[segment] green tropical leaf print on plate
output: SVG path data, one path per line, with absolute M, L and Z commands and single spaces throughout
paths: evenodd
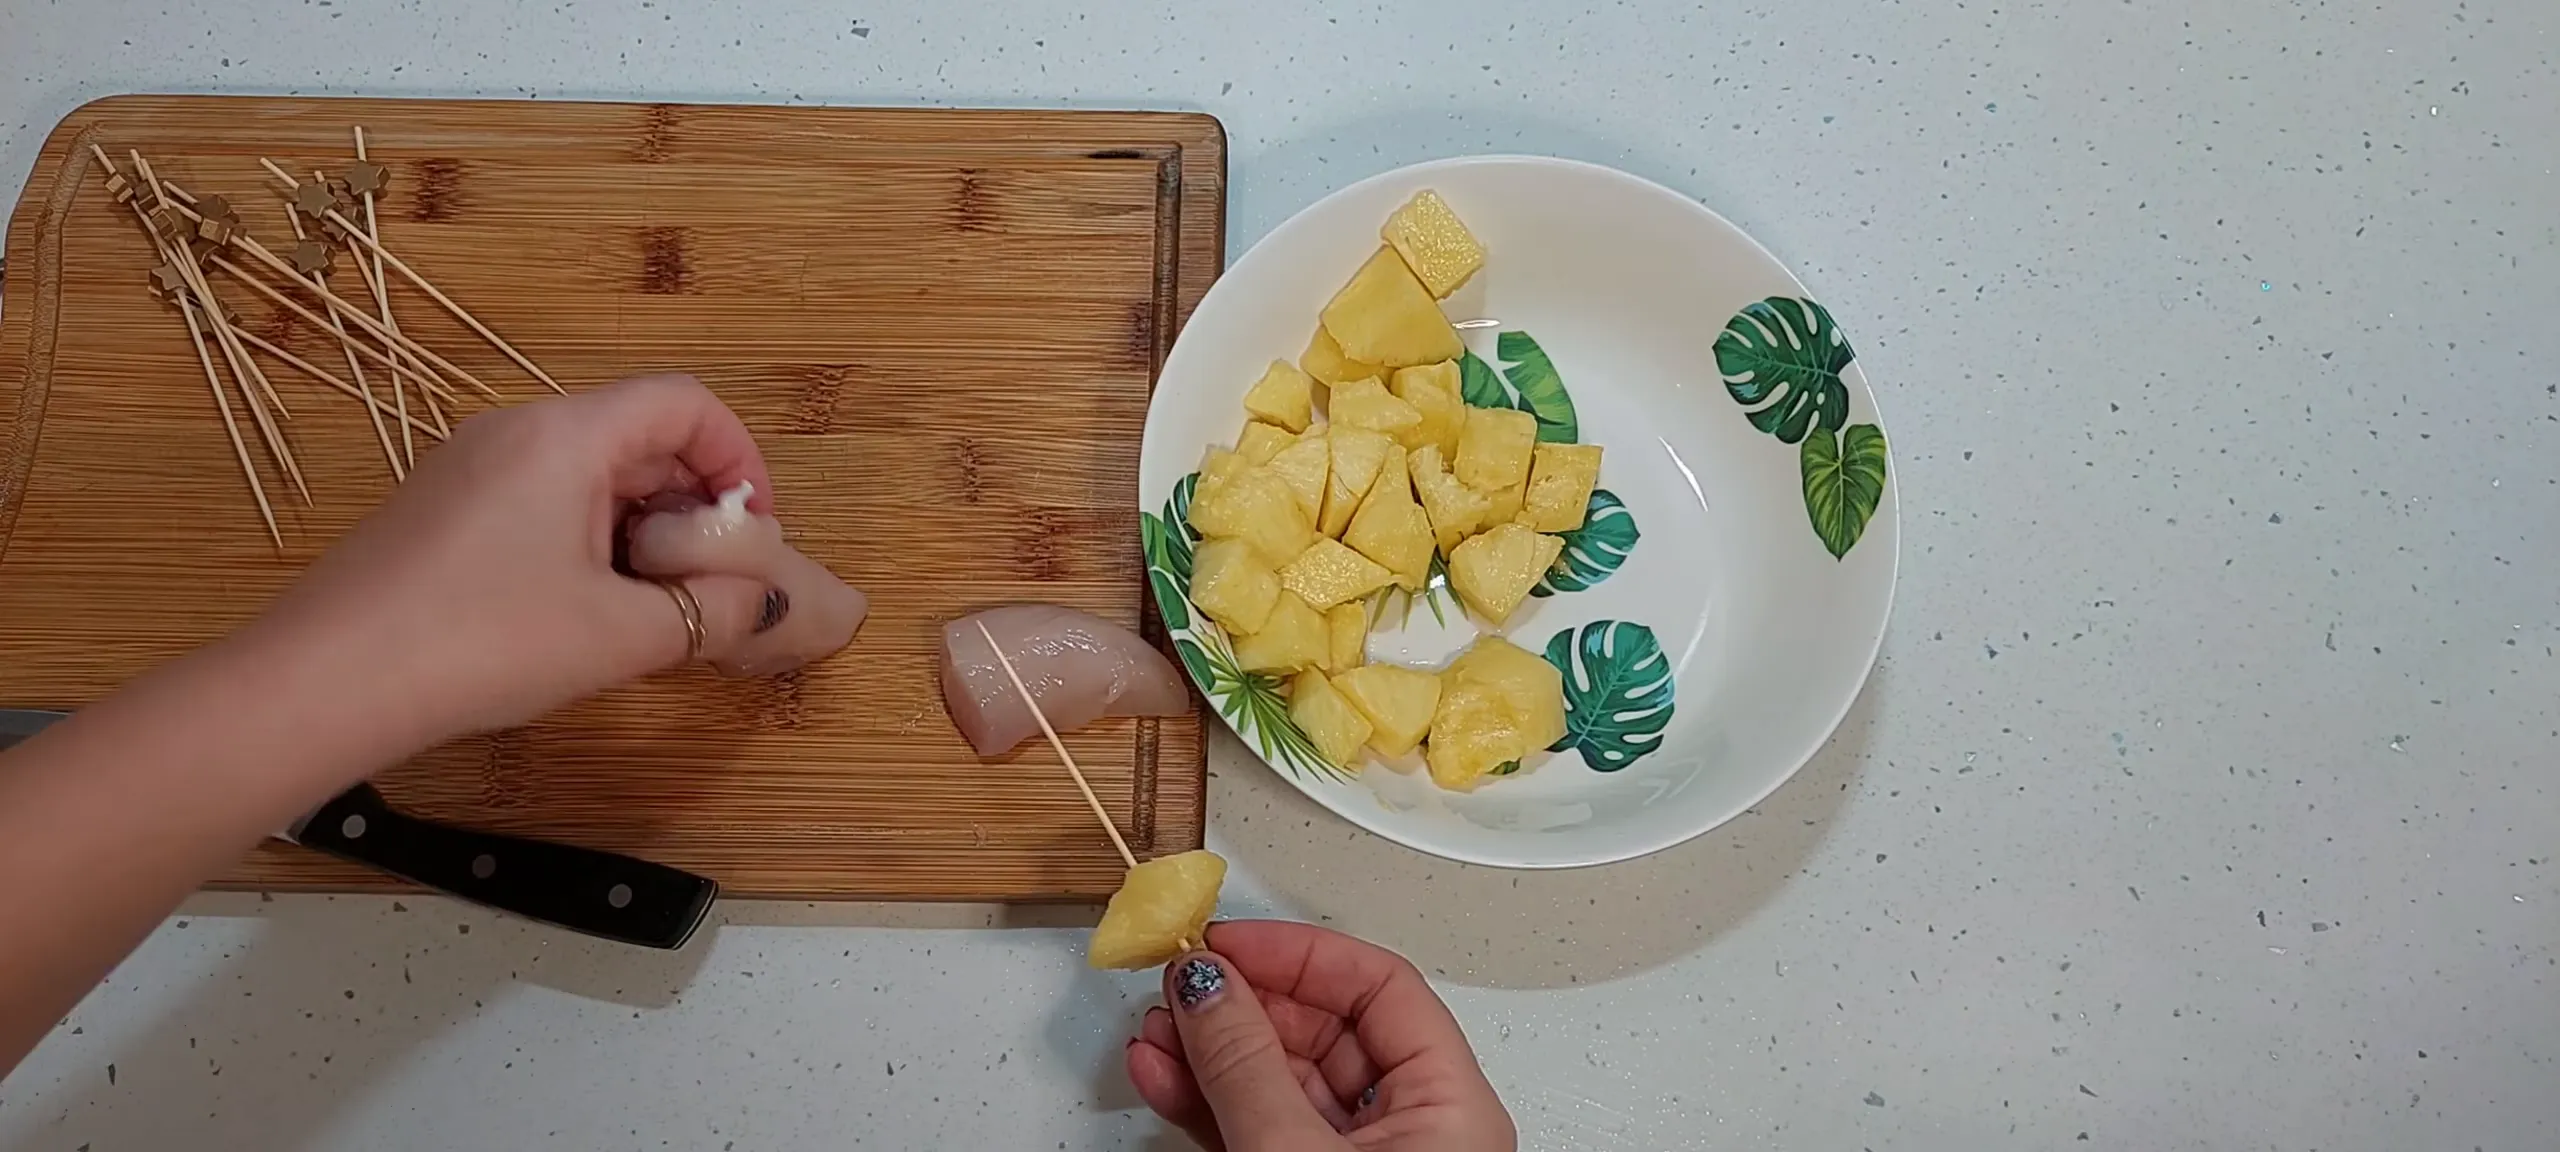
M 1729 320 L 1713 345 L 1718 366 L 1732 399 L 1746 407 L 1768 403 L 1747 415 L 1754 426 L 1790 444 L 1804 440 L 1809 430 L 1834 431 L 1847 422 L 1849 398 L 1841 373 L 1856 357 L 1827 310 L 1814 301 L 1785 297 L 1772 297 L 1744 308 Z
M 1627 621 L 1602 620 L 1556 633 L 1546 645 L 1545 658 L 1562 671 L 1567 733 L 1547 750 L 1554 752 L 1579 750 L 1586 765 L 1597 772 L 1617 772 L 1659 748 L 1674 708 L 1673 668 L 1650 627 Z
M 1571 399 L 1549 357 L 1527 332 L 1506 330 L 1497 336 L 1497 357 L 1504 364 L 1501 373 L 1470 351 L 1461 357 L 1461 396 L 1471 407 L 1508 408 L 1529 412 L 1537 419 L 1539 441 L 1553 443 L 1577 443 L 1579 431 L 1578 417 Z
M 1503 361 L 1505 379 L 1518 397 L 1518 407 L 1533 414 L 1538 420 L 1538 439 L 1544 443 L 1577 443 L 1579 427 L 1576 411 L 1556 369 L 1542 348 L 1524 331 L 1502 331 L 1497 338 L 1497 356 Z
M 1168 531 L 1164 533 L 1167 550 L 1166 570 L 1174 576 L 1177 584 L 1186 594 L 1191 580 L 1194 542 L 1198 536 L 1188 523 L 1188 512 L 1198 481 L 1198 472 L 1185 475 L 1176 485 L 1165 506 L 1162 520 Z
M 1148 581 L 1167 631 L 1178 632 L 1192 627 L 1189 603 L 1166 570 L 1151 565 L 1148 570 Z M 1151 522 L 1152 515 L 1143 514 Z
M 1193 535 L 1187 523 L 1187 509 L 1196 481 L 1196 472 L 1179 481 L 1161 516 L 1151 513 L 1141 513 L 1142 549 L 1147 566 L 1148 581 L 1168 630 L 1179 632 L 1190 627 L 1192 612 L 1187 599 L 1193 552 Z
M 1582 527 L 1560 533 L 1565 547 L 1547 574 L 1531 590 L 1532 597 L 1549 597 L 1559 593 L 1583 591 L 1602 582 L 1624 564 L 1641 535 L 1634 517 L 1617 495 L 1605 489 L 1593 490 Z
M 1858 423 L 1836 437 L 1827 431 L 1807 437 L 1800 452 L 1804 500 L 1814 531 L 1835 559 L 1842 558 L 1856 544 L 1880 502 L 1887 476 L 1888 452 L 1885 435 L 1877 425 Z
M 1203 695 L 1265 759 L 1294 773 L 1319 775 L 1337 782 L 1347 781 L 1351 775 L 1326 760 L 1290 715 L 1280 678 L 1242 670 L 1222 629 L 1195 609 L 1188 600 L 1192 537 L 1185 522 L 1197 474 L 1180 481 L 1162 516 L 1142 512 L 1142 541 L 1148 563 L 1148 579 L 1174 642 L 1176 654 Z

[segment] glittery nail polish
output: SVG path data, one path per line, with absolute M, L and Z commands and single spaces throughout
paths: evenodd
M 788 613 L 790 602 L 787 593 L 779 588 L 770 588 L 764 595 L 759 614 L 753 630 L 759 634 L 770 630 L 779 624 Z
M 1177 974 L 1175 992 L 1180 1003 L 1186 1010 L 1197 1010 L 1224 992 L 1226 977 L 1222 967 L 1215 961 L 1204 957 L 1195 957 L 1183 962 Z

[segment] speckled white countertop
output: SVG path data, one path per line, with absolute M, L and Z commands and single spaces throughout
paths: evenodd
M 0 187 L 15 188 L 51 123 L 87 98 L 129 90 L 614 97 L 1201 109 L 1232 133 L 1232 250 L 1342 182 L 1424 157 L 1489 150 L 1555 153 L 1616 164 L 1699 196 L 1787 259 L 1848 326 L 1895 433 L 1906 541 L 1899 609 L 1873 682 L 1828 750 L 1757 812 L 1678 851 L 1602 871 L 1525 876 L 1446 865 L 1364 837 L 1223 744 L 1213 755 L 1213 842 L 1240 865 L 1226 911 L 1318 918 L 1402 948 L 1437 975 L 1537 1149 L 2533 1149 L 2560 1147 L 2560 657 L 2560 176 L 2560 8 L 2545 0 L 2450 3 L 1403 3 L 1292 17 L 1293 4 L 1122 1 L 904 4 L 266 0 L 204 3 L 0 3 Z M 1173 1148 L 1119 1078 L 1121 1042 L 1154 985 L 1085 972 L 1073 912 L 736 906 L 689 952 L 667 957 L 572 939 L 431 900 L 206 899 L 162 929 L 0 1089 L 0 1149 Z

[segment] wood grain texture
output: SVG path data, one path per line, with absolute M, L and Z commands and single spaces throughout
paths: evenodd
M 1138 550 L 1136 474 L 1147 396 L 1172 336 L 1223 264 L 1224 135 L 1213 118 L 1176 114 L 120 96 L 78 109 L 48 139 L 9 226 L 0 365 L 0 705 L 72 708 L 248 619 L 389 490 L 388 470 L 362 407 L 269 360 L 294 417 L 286 433 L 317 498 L 307 509 L 259 456 L 287 543 L 281 560 L 263 531 L 176 314 L 143 291 L 152 251 L 128 213 L 111 202 L 86 144 L 141 150 L 165 179 L 232 199 L 252 235 L 289 246 L 292 232 L 256 158 L 299 172 L 348 164 L 355 124 L 392 177 L 379 207 L 384 243 L 574 391 L 648 369 L 694 371 L 744 416 L 766 450 L 792 542 L 871 594 L 873 615 L 845 654 L 775 681 L 726 681 L 694 669 L 651 678 L 515 730 L 438 748 L 380 778 L 393 802 L 422 815 L 637 854 L 711 875 L 742 898 L 1019 900 L 1094 897 L 1116 889 L 1122 865 L 1045 745 L 981 763 L 951 728 L 936 683 L 940 623 L 977 608 L 1035 599 L 1081 608 L 1160 637 Z M 1201 713 L 1168 719 L 1105 721 L 1066 738 L 1135 850 L 1148 857 L 1199 846 L 1206 802 Z M 402 330 L 522 402 L 545 390 L 427 299 L 393 280 Z M 331 890 L 396 888 L 395 881 L 274 844 L 225 877 L 225 886 Z M 335 338 L 217 277 L 215 288 L 255 332 L 318 363 L 336 362 Z

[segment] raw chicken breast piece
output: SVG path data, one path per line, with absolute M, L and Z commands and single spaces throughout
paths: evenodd
M 1028 604 L 991 609 L 950 622 L 944 628 L 943 694 L 952 721 L 981 757 L 994 757 L 1039 734 L 1039 725 L 978 628 L 982 621 L 1053 726 L 1064 734 L 1103 716 L 1166 716 L 1183 714 L 1192 706 L 1184 679 L 1171 662 L 1134 632 L 1084 612 L 1051 605 Z
M 726 575 L 757 579 L 788 597 L 788 610 L 774 628 L 727 643 L 711 656 L 715 669 L 732 676 L 762 676 L 790 671 L 847 646 L 867 614 L 867 597 L 785 542 L 779 520 L 749 512 L 745 504 L 753 489 L 743 483 L 711 505 L 681 494 L 654 497 L 627 530 L 631 570 L 650 577 L 678 578 L 702 575 Z

